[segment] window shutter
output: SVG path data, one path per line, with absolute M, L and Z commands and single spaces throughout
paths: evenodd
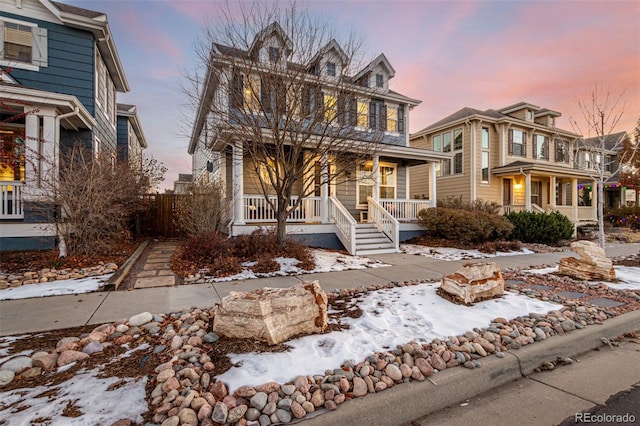
M 32 60 L 34 65 L 42 67 L 48 67 L 48 56 L 47 29 L 45 28 L 33 27 L 32 32 L 33 37 L 33 41 Z
M 380 108 L 380 120 L 378 124 L 379 130 L 384 131 L 388 130 L 387 129 L 387 106 L 381 103 Z
M 521 155 L 522 157 L 526 157 L 526 155 L 527 147 L 526 149 L 527 143 L 527 133 L 523 131 L 522 134 L 522 142 L 523 140 L 522 147 L 522 151 Z
M 511 129 L 509 129 L 508 134 L 508 154 L 511 155 L 513 154 L 513 130 Z
M 369 127 L 373 129 L 377 128 L 376 127 L 376 108 L 377 106 L 375 102 L 370 102 L 369 107 Z
M 404 133 L 405 129 L 405 119 L 404 115 L 405 115 L 404 105 L 400 105 L 398 109 L 398 125 L 397 123 L 399 133 Z
M 350 95 L 349 98 L 349 111 L 350 109 L 349 118 L 349 123 L 352 127 L 357 125 L 357 117 L 358 113 L 357 106 L 357 99 L 354 95 Z

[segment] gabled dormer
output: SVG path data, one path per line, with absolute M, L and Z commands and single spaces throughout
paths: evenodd
M 529 103 L 523 102 L 518 103 L 499 110 L 500 113 L 510 116 L 514 118 L 534 123 L 535 115 L 540 109 L 540 107 Z
M 274 22 L 257 33 L 248 52 L 251 58 L 262 63 L 285 63 L 293 50 L 293 43 L 278 23 Z
M 389 89 L 388 81 L 395 76 L 395 70 L 390 63 L 384 54 L 381 54 L 370 63 L 354 77 L 354 81 L 358 84 L 367 87 L 385 91 Z
M 561 116 L 561 113 L 551 110 L 545 108 L 541 108 L 538 112 L 535 113 L 535 123 L 543 125 L 549 127 L 555 127 L 556 118 Z
M 312 74 L 327 78 L 338 78 L 343 74 L 348 61 L 348 57 L 335 39 L 333 39 L 323 47 L 311 60 L 307 68 Z

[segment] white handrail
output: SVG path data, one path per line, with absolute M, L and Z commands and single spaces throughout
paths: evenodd
M 391 241 L 396 249 L 399 249 L 399 222 L 381 205 L 370 196 L 367 198 L 368 202 L 368 217 L 369 221 L 375 224 L 377 228 L 387 236 Z
M 350 254 L 355 255 L 356 251 L 356 228 L 357 222 L 349 212 L 335 196 L 329 196 L 329 208 L 330 220 L 336 224 L 338 231 L 337 236 Z
M 431 208 L 431 201 L 426 199 L 380 199 L 378 203 L 393 216 L 397 220 L 401 222 L 415 222 L 418 218 L 418 212 L 424 209 Z
M 20 181 L 2 181 L 0 184 L 0 219 L 24 219 L 24 210 L 22 192 L 24 183 Z

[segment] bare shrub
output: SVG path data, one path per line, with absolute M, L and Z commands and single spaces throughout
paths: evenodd
M 469 202 L 462 201 L 462 196 L 454 197 L 456 196 L 448 196 L 448 197 L 437 202 L 437 206 L 445 208 L 458 209 L 475 212 L 483 212 L 491 215 L 495 215 L 499 214 L 501 206 L 500 204 L 494 201 L 487 201 L 479 199 Z
M 229 200 L 225 197 L 222 183 L 218 181 L 214 181 L 206 184 L 201 184 L 193 186 L 189 194 L 179 198 L 178 202 L 176 219 L 178 228 L 191 238 L 199 235 L 223 231 L 228 222 Z

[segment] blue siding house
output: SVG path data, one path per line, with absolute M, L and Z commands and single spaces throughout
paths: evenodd
M 137 108 L 135 105 L 123 104 L 117 103 L 117 144 L 118 162 L 128 163 L 131 167 L 140 170 L 142 166 L 142 152 L 148 146 L 143 132 L 137 112 Z
M 41 249 L 54 247 L 57 238 L 54 224 L 36 208 L 46 185 L 58 176 L 59 152 L 72 144 L 82 141 L 95 155 L 110 153 L 115 161 L 118 154 L 116 93 L 129 92 L 129 86 L 112 37 L 106 14 L 47 0 L 0 0 L 0 135 L 16 152 L 15 161 L 0 163 L 0 251 L 9 250 Z M 144 137 L 140 135 L 138 142 L 145 148 Z M 142 135 L 136 115 L 137 133 Z

